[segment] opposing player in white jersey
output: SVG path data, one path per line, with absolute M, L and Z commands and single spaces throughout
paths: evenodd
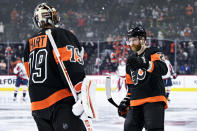
M 24 86 L 23 87 L 23 101 L 25 101 L 27 86 L 28 82 L 28 78 L 24 65 L 20 59 L 21 58 L 16 58 L 18 59 L 18 63 L 16 65 L 13 70 L 13 73 L 16 74 L 17 77 L 16 80 L 15 88 L 14 93 L 14 99 L 12 100 L 16 101 L 17 96 L 20 85 Z
M 176 78 L 176 74 L 173 69 L 173 67 L 170 62 L 167 56 L 165 54 L 165 62 L 167 66 L 168 70 L 167 74 L 163 76 L 162 77 L 164 84 L 164 85 L 166 89 L 166 94 L 165 95 L 168 101 L 170 101 L 169 96 L 171 89 L 172 83 L 172 79 L 171 81 L 172 77 L 174 80 Z
M 118 91 L 120 91 L 122 87 L 123 85 L 127 91 L 126 80 L 126 75 L 125 77 L 126 73 L 126 65 L 124 61 L 122 59 L 118 67 L 117 72 L 117 76 L 119 77 L 118 80 L 117 87 Z

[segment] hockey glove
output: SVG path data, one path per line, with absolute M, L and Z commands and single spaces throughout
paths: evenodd
M 118 112 L 119 116 L 120 116 L 124 118 L 126 118 L 127 113 L 129 109 L 130 103 L 130 101 L 129 97 L 125 97 L 121 102 L 118 108 Z
M 149 61 L 143 57 L 138 57 L 130 56 L 127 61 L 127 65 L 131 68 L 131 70 L 135 71 L 136 70 L 142 68 L 148 69 L 149 65 Z
M 177 75 L 175 72 L 174 74 L 172 74 L 173 79 L 176 79 Z
M 78 101 L 73 105 L 72 110 L 73 114 L 76 116 L 81 116 L 83 114 L 84 110 L 82 102 L 81 92 L 80 94 L 79 92 L 78 97 Z

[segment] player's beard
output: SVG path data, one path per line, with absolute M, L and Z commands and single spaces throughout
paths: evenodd
M 136 52 L 140 50 L 142 47 L 140 41 L 136 46 L 134 43 L 131 47 L 132 50 Z

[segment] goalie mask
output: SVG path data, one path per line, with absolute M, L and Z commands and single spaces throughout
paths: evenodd
M 133 51 L 137 51 L 136 52 L 141 50 L 143 45 L 144 45 L 146 38 L 146 33 L 144 29 L 141 25 L 138 26 L 130 29 L 127 33 L 128 40 L 127 45 L 129 45 Z
M 52 7 L 46 3 L 42 3 L 38 5 L 37 6 L 34 11 L 34 18 L 33 16 L 34 25 L 38 28 L 44 28 L 48 25 L 50 25 L 54 26 L 58 23 L 60 18 L 59 17 L 57 14 L 56 9 Z

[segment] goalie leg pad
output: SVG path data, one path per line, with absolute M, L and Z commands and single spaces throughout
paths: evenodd
M 96 109 L 95 96 L 96 86 L 95 82 L 86 77 L 87 78 L 84 78 L 82 85 L 81 91 L 82 97 L 82 102 L 85 114 L 90 118 L 96 118 Z

